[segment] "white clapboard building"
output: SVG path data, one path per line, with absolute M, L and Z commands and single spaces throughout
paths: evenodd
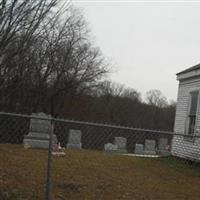
M 174 132 L 178 134 L 174 136 L 172 142 L 172 147 L 171 149 L 172 155 L 192 160 L 200 161 L 200 136 L 200 121 L 200 64 L 189 68 L 177 74 L 177 79 L 179 82 L 178 96 L 175 121 Z

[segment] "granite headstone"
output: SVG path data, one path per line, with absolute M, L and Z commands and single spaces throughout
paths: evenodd
M 50 122 L 51 116 L 49 115 L 44 114 L 46 113 L 32 113 L 31 115 L 29 131 L 28 135 L 25 135 L 23 141 L 24 147 L 37 148 L 41 148 L 48 149 L 49 147 L 50 132 L 52 129 L 51 120 Z M 52 139 L 52 143 L 53 145 L 57 143 L 57 139 L 56 135 L 53 134 Z
M 69 132 L 67 147 L 67 149 L 80 149 L 82 148 L 82 144 L 81 140 L 82 134 L 80 130 L 78 130 L 70 129 Z
M 145 142 L 145 146 L 144 150 L 145 148 L 144 153 L 147 155 L 155 155 L 156 153 L 156 141 L 154 140 L 150 140 L 146 139 Z
M 121 153 L 127 153 L 127 148 L 126 150 L 127 146 L 126 148 L 127 143 L 127 139 L 124 137 L 115 137 L 114 140 L 114 145 L 117 145 L 118 149 L 118 152 Z
M 111 143 L 108 143 L 104 145 L 104 150 L 110 152 L 117 152 L 118 148 L 118 146 Z

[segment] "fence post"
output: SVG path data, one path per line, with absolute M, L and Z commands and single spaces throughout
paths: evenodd
M 51 121 L 51 126 L 49 138 L 49 142 L 48 155 L 47 172 L 46 187 L 46 197 L 45 199 L 47 200 L 51 200 L 52 198 L 52 183 L 51 179 L 52 173 L 52 147 L 53 133 L 54 129 L 53 122 L 52 118 L 50 119 Z

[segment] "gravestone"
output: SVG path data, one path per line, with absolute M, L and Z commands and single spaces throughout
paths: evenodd
M 124 137 L 115 137 L 114 140 L 114 145 L 117 145 L 118 148 L 118 152 L 121 153 L 127 153 L 126 145 L 127 143 L 127 139 Z
M 147 140 L 146 138 L 145 143 L 145 148 L 144 153 L 147 155 L 155 155 L 156 153 L 156 144 L 155 140 Z
M 144 145 L 142 144 L 136 144 L 135 147 L 135 152 L 133 153 L 138 154 L 144 154 Z
M 104 150 L 110 152 L 117 152 L 118 148 L 118 146 L 111 143 L 108 143 L 104 145 Z
M 49 142 L 51 127 L 51 120 L 50 122 L 51 116 L 49 115 L 47 115 L 43 113 L 32 113 L 31 115 L 29 131 L 28 135 L 25 135 L 23 141 L 24 147 L 37 148 L 41 148 L 48 149 L 49 147 Z M 52 137 L 52 143 L 53 145 L 57 143 L 57 139 L 56 135 L 53 134 Z
M 170 150 L 168 140 L 168 138 L 160 138 L 158 142 L 158 154 L 166 156 L 170 155 Z
M 81 140 L 82 134 L 80 130 L 76 130 L 70 129 L 69 132 L 68 140 L 67 149 L 81 149 L 82 147 L 82 146 Z

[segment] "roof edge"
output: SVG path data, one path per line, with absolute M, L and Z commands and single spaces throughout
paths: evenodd
M 197 65 L 190 67 L 182 71 L 177 73 L 176 75 L 178 76 L 179 75 L 193 71 L 200 69 L 200 64 L 197 64 Z

